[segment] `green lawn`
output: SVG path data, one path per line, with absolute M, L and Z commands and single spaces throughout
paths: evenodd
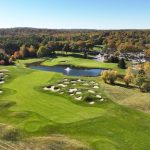
M 0 105 L 1 111 L 0 120 L 1 124 L 2 123 L 13 125 L 19 127 L 29 135 L 40 136 L 47 136 L 53 134 L 62 134 L 67 136 L 78 140 L 88 145 L 95 150 L 147 150 L 150 146 L 150 115 L 124 106 L 119 105 L 111 101 L 103 104 L 99 104 L 91 106 L 73 102 L 68 95 L 62 96 L 55 94 L 50 93 L 43 91 L 43 87 L 49 83 L 53 83 L 64 77 L 62 74 L 34 70 L 24 67 L 24 63 L 33 62 L 37 60 L 24 60 L 17 63 L 17 67 L 10 66 L 6 67 L 0 67 L 0 69 L 8 69 L 9 76 L 7 79 L 5 84 L 1 85 L 1 89 L 5 92 L 0 95 Z M 95 61 L 75 58 L 69 57 L 70 58 L 65 57 L 61 58 L 58 58 L 54 60 L 49 60 L 43 63 L 43 65 L 53 65 L 60 64 L 60 61 L 68 60 L 70 64 L 77 66 L 92 67 L 99 68 L 104 67 L 115 67 L 115 64 L 108 64 L 108 66 L 104 63 L 99 63 Z M 106 94 L 111 98 L 110 94 L 114 95 L 109 90 L 109 94 L 106 90 L 100 80 L 101 87 L 100 91 Z M 6 102 L 11 104 L 7 105 L 1 105 Z M 135 92 L 134 90 L 130 89 L 131 94 Z M 98 80 L 98 78 L 90 78 L 93 80 Z M 124 93 L 120 94 L 120 98 Z
M 51 59 L 46 61 L 41 64 L 43 65 L 50 66 L 62 64 L 63 65 L 71 65 L 79 67 L 94 68 L 100 68 L 113 69 L 118 71 L 118 73 L 124 74 L 125 70 L 123 69 L 118 68 L 118 65 L 114 63 L 111 63 L 99 62 L 95 60 L 87 59 L 76 58 L 70 57 L 59 57 L 55 59 Z M 62 62 L 65 61 L 67 62 Z

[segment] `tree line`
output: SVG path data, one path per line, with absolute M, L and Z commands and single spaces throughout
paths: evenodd
M 146 62 L 143 64 L 138 64 L 136 67 L 136 71 L 132 71 L 134 70 L 130 67 L 127 68 L 126 71 L 125 75 L 121 78 L 121 82 L 122 81 L 125 83 L 126 87 L 129 87 L 130 85 L 131 84 L 139 88 L 141 90 L 139 91 L 146 92 L 150 92 L 150 62 Z M 119 76 L 117 72 L 118 71 L 112 70 L 106 70 L 101 73 L 101 77 L 105 83 L 115 84 Z
M 58 52 L 66 54 L 69 52 L 76 53 L 74 52 L 83 53 L 84 58 L 85 56 L 86 58 L 89 52 L 94 52 L 93 47 L 97 45 L 103 45 L 103 51 L 106 53 L 113 53 L 114 55 L 118 55 L 125 52 L 145 52 L 146 56 L 150 57 L 150 30 L 112 30 L 108 31 L 94 30 L 55 30 L 45 29 L 23 28 L 13 28 L 11 29 L 0 29 L 0 48 L 4 50 L 6 54 L 13 58 L 38 57 L 48 56 L 54 54 Z

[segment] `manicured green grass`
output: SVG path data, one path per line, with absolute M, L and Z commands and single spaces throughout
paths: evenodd
M 111 63 L 99 62 L 95 60 L 87 59 L 78 58 L 68 57 L 59 57 L 55 59 L 51 59 L 46 61 L 41 64 L 43 65 L 50 66 L 62 64 L 63 65 L 71 65 L 79 67 L 94 68 L 100 68 L 113 69 L 118 71 L 118 73 L 124 74 L 125 72 L 125 70 L 123 69 L 118 68 L 118 65 L 114 63 Z
M 63 134 L 67 136 L 78 140 L 88 145 L 95 150 L 147 150 L 150 146 L 150 115 L 136 110 L 119 105 L 111 101 L 103 104 L 99 104 L 91 106 L 73 102 L 68 95 L 63 96 L 43 91 L 43 87 L 50 83 L 54 83 L 65 77 L 62 74 L 43 71 L 39 71 L 30 69 L 24 67 L 24 63 L 32 62 L 37 60 L 25 60 L 19 62 L 16 67 L 11 66 L 7 67 L 0 67 L 0 69 L 4 68 L 9 70 L 8 75 L 10 76 L 6 79 L 6 83 L 4 85 L 0 85 L 2 90 L 5 92 L 0 95 L 0 106 L 6 106 L 1 109 L 0 122 L 16 126 L 20 128 L 24 131 L 28 133 L 28 135 L 43 136 L 41 135 L 47 136 L 51 134 Z M 60 64 L 60 61 L 65 60 L 70 61 L 70 64 L 77 66 L 91 67 L 98 68 L 105 67 L 106 64 L 100 63 L 90 60 L 74 59 L 70 57 L 68 58 L 64 57 L 62 58 L 54 59 L 54 61 L 49 60 L 42 64 L 47 65 L 53 65 Z M 103 88 L 104 84 L 100 81 L 101 87 L 100 92 L 107 94 L 111 99 L 111 94 L 114 96 L 109 89 L 109 93 L 107 92 L 107 88 Z M 98 78 L 84 78 L 90 80 L 99 80 Z M 130 88 L 129 91 L 135 93 Z M 7 103 L 10 102 L 10 105 L 3 104 Z M 113 67 L 114 64 L 108 64 Z

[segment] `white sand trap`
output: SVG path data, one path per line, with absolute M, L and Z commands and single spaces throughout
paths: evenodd
M 73 84 L 73 86 L 76 86 L 76 84 Z
M 92 84 L 97 84 L 93 81 L 89 82 Z
M 79 82 L 82 82 L 82 80 L 80 79 L 76 80 Z
M 0 72 L 0 76 L 3 76 L 5 74 L 2 72 Z
M 8 77 L 8 75 L 3 76 L 6 77 Z
M 71 81 L 71 83 L 76 83 L 78 81 Z
M 81 92 L 76 92 L 77 95 L 81 95 L 83 93 Z
M 45 91 L 50 90 L 50 88 L 44 87 L 43 90 L 47 90 Z
M 64 82 L 64 84 L 69 84 L 69 82 Z
M 74 94 L 70 94 L 70 96 L 74 96 Z
M 96 86 L 98 86 L 98 83 L 93 84 Z
M 99 87 L 98 86 L 94 86 L 93 88 L 98 89 Z
M 85 86 L 89 86 L 89 84 L 87 83 L 82 84 Z
M 88 103 L 91 104 L 91 105 L 95 103 L 94 101 Z
M 83 99 L 81 98 L 83 97 L 77 97 L 74 99 L 79 100 Z
M 57 89 L 55 90 L 54 88 L 53 92 L 59 92 L 60 90 L 61 89 Z
M 9 72 L 9 70 L 5 69 L 1 69 L 0 72 Z
M 89 93 L 93 93 L 94 95 L 95 91 L 91 90 L 88 90 Z
M 102 102 L 105 100 L 103 99 L 98 100 L 101 102 Z
M 78 90 L 75 88 L 71 89 L 69 89 L 69 93 L 76 92 Z
M 4 81 L 0 81 L 0 84 L 6 83 Z
M 63 81 L 68 81 L 68 79 L 63 79 Z
M 60 92 L 59 94 L 64 94 L 64 92 Z
M 53 92 L 57 92 L 61 90 L 58 88 L 59 89 L 55 89 L 55 86 L 51 86 L 51 88 L 47 88 Z
M 67 85 L 62 84 L 58 84 L 58 86 L 62 87 L 66 87 Z
M 4 92 L 0 90 L 0 94 Z
M 97 98 L 103 98 L 99 95 L 96 95 Z

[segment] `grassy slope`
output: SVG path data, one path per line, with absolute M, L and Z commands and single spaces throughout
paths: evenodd
M 111 97 L 112 100 L 120 104 L 129 106 L 145 112 L 150 113 L 150 93 L 142 93 L 138 90 L 140 89 L 134 88 L 130 88 L 132 89 L 124 87 L 115 85 L 115 87 L 114 85 L 112 89 L 112 86 L 108 84 L 103 84 L 105 83 L 101 82 L 102 88 L 104 92 L 105 92 L 107 96 Z
M 149 144 L 150 136 L 148 133 L 150 133 L 150 116 L 146 114 L 120 106 L 114 103 L 110 102 L 97 106 L 87 106 L 79 105 L 74 103 L 67 97 L 61 97 L 54 94 L 48 94 L 42 91 L 42 86 L 49 82 L 53 82 L 64 76 L 60 74 L 41 71 L 34 71 L 30 69 L 24 68 L 22 64 L 20 67 L 4 67 L 10 70 L 10 76 L 7 81 L 2 87 L 5 91 L 0 97 L 1 100 L 14 101 L 17 103 L 8 109 L 1 111 L 0 120 L 2 122 L 10 124 L 17 125 L 23 129 L 28 132 L 34 132 L 35 135 L 39 135 L 41 134 L 48 135 L 49 133 L 58 134 L 56 133 L 63 134 L 70 136 L 90 145 L 92 147 L 97 150 L 101 149 L 104 150 L 117 150 L 115 149 L 122 150 L 144 150 L 150 147 L 150 142 Z M 30 61 L 21 61 L 22 63 Z M 87 66 L 91 66 L 94 64 L 90 64 Z M 76 58 L 74 62 L 76 62 Z

